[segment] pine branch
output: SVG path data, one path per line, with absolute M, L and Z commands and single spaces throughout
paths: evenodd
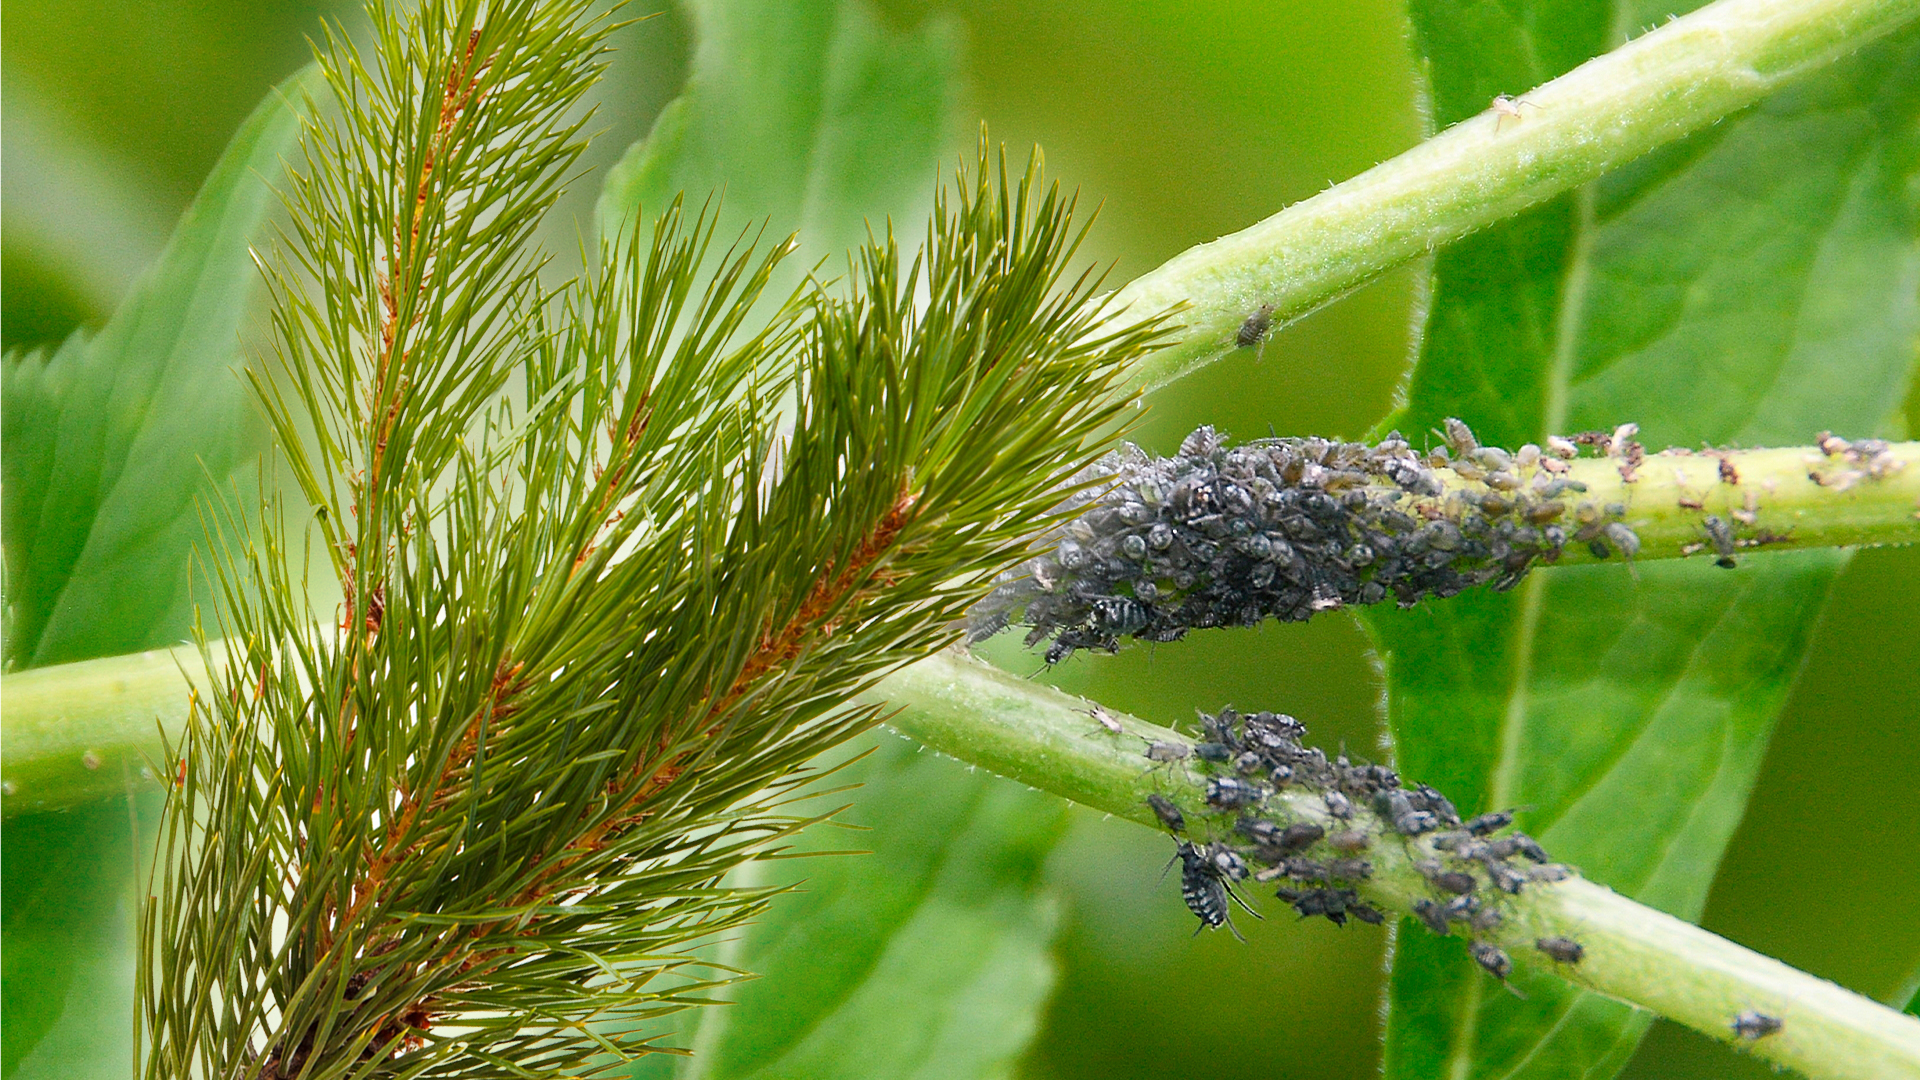
M 873 724 L 876 710 L 849 702 L 887 672 L 949 644 L 995 571 L 1030 553 L 1033 528 L 1124 406 L 1114 383 L 1163 334 L 1152 321 L 1110 332 L 1093 276 L 1062 280 L 1079 242 L 1069 199 L 986 155 L 938 201 L 922 254 L 906 262 L 889 232 L 855 255 L 846 297 L 810 283 L 757 330 L 746 321 L 790 243 L 717 245 L 711 215 L 670 207 L 653 226 L 600 245 L 585 277 L 548 294 L 526 241 L 581 149 L 572 107 L 596 73 L 606 27 L 576 2 L 445 2 L 404 17 L 377 1 L 371 64 L 336 35 L 323 62 L 340 119 L 310 125 L 286 259 L 272 269 L 283 377 L 254 376 L 346 601 L 333 619 L 310 610 L 287 555 L 309 542 L 278 501 L 234 518 L 220 570 L 222 645 L 203 645 L 208 683 L 192 701 L 165 826 L 157 897 L 143 922 L 142 1000 L 149 1076 L 475 1075 L 574 1070 L 645 1051 L 648 1022 L 695 999 L 709 978 L 690 969 L 689 945 L 756 916 L 767 891 L 720 886 L 721 876 L 808 823 L 782 810 L 818 753 Z

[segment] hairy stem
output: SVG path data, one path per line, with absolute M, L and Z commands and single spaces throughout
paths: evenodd
M 1135 387 L 1151 391 L 1241 348 L 1243 326 L 1256 341 L 1265 331 L 1251 317 L 1278 326 L 1314 310 L 1393 267 L 1589 181 L 1663 144 L 1701 129 L 1920 16 L 1920 0 L 1718 0 L 1527 92 L 1514 104 L 1463 121 L 1419 146 L 1244 230 L 1191 249 L 1122 289 L 1116 299 L 1134 311 L 1159 311 L 1185 303 L 1183 340 L 1148 357 L 1130 376 Z
M 1558 883 L 1534 883 L 1506 902 L 1505 919 L 1482 935 L 1519 961 L 1610 997 L 1641 1007 L 1812 1077 L 1854 1080 L 1920 1077 L 1920 1021 L 1574 876 Z M 916 664 L 888 678 L 870 695 L 896 710 L 889 722 L 896 730 L 932 748 L 1098 810 L 1151 825 L 1157 821 L 1144 799 L 1157 792 L 1191 815 L 1204 812 L 1200 778 L 1180 764 L 1149 771 L 1141 749 L 1152 741 L 1186 741 L 1179 733 L 1109 712 L 1125 733 L 1112 735 L 1089 716 L 1088 703 L 950 652 Z M 1413 864 L 1428 854 L 1424 837 L 1376 843 L 1367 854 L 1374 874 L 1358 888 L 1366 900 L 1403 915 L 1432 890 Z M 1264 812 L 1278 819 L 1334 826 L 1318 796 L 1284 790 L 1268 799 Z M 1745 1039 L 1733 1029 L 1734 1017 L 1750 1010 L 1782 1021 L 1777 1033 Z M 1552 962 L 1534 944 L 1551 936 L 1579 942 L 1585 953 L 1577 963 Z

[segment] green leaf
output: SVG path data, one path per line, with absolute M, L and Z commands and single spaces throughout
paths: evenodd
M 880 230 L 889 217 L 913 230 L 925 217 L 940 155 L 952 142 L 957 38 L 949 22 L 934 19 L 909 36 L 887 30 L 869 5 L 858 0 L 811 0 L 765 5 L 689 0 L 685 4 L 697 41 L 687 89 L 610 171 L 597 210 L 603 232 L 636 214 L 655 215 L 682 191 L 695 206 L 715 192 L 724 200 L 722 235 L 768 220 L 770 236 L 799 231 L 802 257 L 788 260 L 788 285 L 821 257 L 837 258 L 866 238 L 869 219 Z M 831 263 L 822 273 L 844 272 Z
M 244 385 L 231 371 L 238 361 L 240 324 L 259 276 L 248 251 L 274 198 L 270 184 L 299 127 L 293 108 L 308 75 L 302 73 L 273 90 L 242 125 L 158 260 L 95 339 L 71 338 L 51 355 L 9 356 L 4 366 L 4 536 L 10 621 L 5 649 L 7 667 L 14 669 L 135 651 L 182 639 L 191 622 L 188 556 L 203 533 L 198 502 L 210 480 L 223 482 L 256 461 L 266 442 Z
M 660 1055 L 644 1060 L 634 1077 L 698 1077 L 707 1080 L 970 1078 L 1005 1076 L 1033 1037 L 1054 979 L 1051 945 L 1057 921 L 1056 901 L 1041 888 L 1042 865 L 1066 825 L 1066 803 L 920 749 L 888 733 L 859 739 L 856 748 L 874 750 L 833 777 L 864 785 L 850 795 L 852 806 L 836 819 L 867 826 L 867 832 L 815 825 L 796 844 L 796 851 L 872 851 L 759 864 L 763 884 L 795 886 L 724 950 L 724 962 L 760 976 L 730 988 L 728 1005 L 684 1013 L 680 1038 L 663 1041 L 695 1049 L 693 1058 Z
M 151 792 L 100 801 L 69 813 L 36 815 L 7 822 L 0 885 L 6 898 L 0 941 L 0 998 L 6 1019 L 0 1073 L 10 1080 L 84 1080 L 127 1077 L 132 1068 L 133 962 L 138 873 L 148 864 L 141 854 L 157 816 L 159 796 Z
M 1424 346 L 1402 411 L 1387 422 L 1419 438 L 1448 414 L 1465 418 L 1487 443 L 1512 446 L 1552 433 L 1638 422 L 1647 445 L 1805 443 L 1824 427 L 1859 436 L 1885 429 L 1909 385 L 1920 326 L 1920 243 L 1909 186 L 1920 156 L 1920 36 L 1909 32 L 1712 129 L 1437 256 Z M 1741 813 L 1842 554 L 1809 552 L 1750 556 L 1731 574 L 1701 562 L 1538 571 L 1511 594 L 1476 593 L 1414 611 L 1368 614 L 1388 670 L 1389 714 L 1400 768 L 1449 792 L 1464 812 L 1516 805 L 1548 850 L 1622 892 L 1685 918 L 1696 918 Z M 1387 1077 L 1605 1077 L 1627 1060 L 1647 1023 L 1626 1008 L 1525 970 L 1515 980 L 1528 996 L 1507 995 L 1474 969 L 1461 943 L 1409 927 L 1398 937 L 1384 1055 Z M 1444 122 L 1483 110 L 1494 93 L 1516 93 L 1603 48 L 1650 16 L 1597 3 L 1486 5 L 1433 0 L 1413 5 L 1417 42 L 1431 64 L 1435 116 Z

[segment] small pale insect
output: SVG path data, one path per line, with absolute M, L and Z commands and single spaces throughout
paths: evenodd
M 1089 715 L 1103 728 L 1109 732 L 1117 735 L 1124 734 L 1124 728 L 1116 717 L 1109 711 L 1101 705 L 1095 704 L 1088 711 Z
M 1236 335 L 1236 348 L 1249 348 L 1262 344 L 1271 330 L 1273 309 L 1271 305 L 1265 305 L 1248 316 L 1242 324 Z
M 1521 110 L 1522 106 L 1533 108 L 1539 108 L 1528 101 L 1517 99 L 1505 94 L 1499 94 L 1490 102 L 1490 110 L 1496 114 L 1496 133 L 1508 119 L 1517 123 L 1524 120 L 1524 115 Z

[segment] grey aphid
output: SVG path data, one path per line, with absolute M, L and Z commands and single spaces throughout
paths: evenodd
M 1475 836 L 1484 836 L 1504 828 L 1514 820 L 1515 812 L 1511 810 L 1501 810 L 1481 814 L 1464 823 L 1465 830 Z
M 1334 833 L 1326 838 L 1329 846 L 1340 852 L 1351 854 L 1367 850 L 1370 846 L 1371 840 L 1368 834 L 1361 830 L 1348 829 Z
M 1759 1039 L 1779 1032 L 1784 1026 L 1783 1020 L 1775 1016 L 1750 1009 L 1740 1012 L 1731 1023 L 1732 1029 L 1737 1036 L 1750 1041 Z
M 1412 905 L 1413 913 L 1431 930 L 1438 935 L 1445 936 L 1449 934 L 1448 920 L 1442 906 L 1425 898 L 1415 900 Z
M 1205 800 L 1208 805 L 1216 809 L 1238 809 L 1257 804 L 1265 798 L 1269 791 L 1265 787 L 1230 777 L 1212 777 L 1206 783 Z
M 1716 552 L 1716 565 L 1728 569 L 1733 569 L 1738 565 L 1733 557 L 1735 549 L 1735 541 L 1732 528 L 1727 522 L 1717 516 L 1709 515 L 1703 520 L 1703 526 Z
M 1168 799 L 1156 793 L 1147 795 L 1145 800 L 1164 826 L 1174 833 L 1185 832 L 1184 814 Z
M 1236 348 L 1248 348 L 1261 344 L 1271 329 L 1273 309 L 1271 305 L 1263 305 L 1260 309 L 1249 315 L 1242 324 L 1236 335 Z
M 1151 741 L 1144 752 L 1145 757 L 1154 762 L 1164 764 L 1183 761 L 1192 753 L 1192 749 L 1187 743 L 1167 741 Z
M 1535 947 L 1555 961 L 1568 964 L 1578 964 L 1584 957 L 1584 947 L 1578 942 L 1563 936 L 1551 936 L 1538 939 Z
M 1474 959 L 1482 968 L 1495 977 L 1504 981 L 1512 971 L 1512 961 L 1505 952 L 1496 946 L 1482 942 L 1470 943 L 1469 950 Z
M 1637 557 L 1641 546 L 1639 538 L 1631 528 L 1623 523 L 1615 521 L 1607 524 L 1603 531 L 1606 537 L 1621 553 L 1624 558 L 1631 559 Z

